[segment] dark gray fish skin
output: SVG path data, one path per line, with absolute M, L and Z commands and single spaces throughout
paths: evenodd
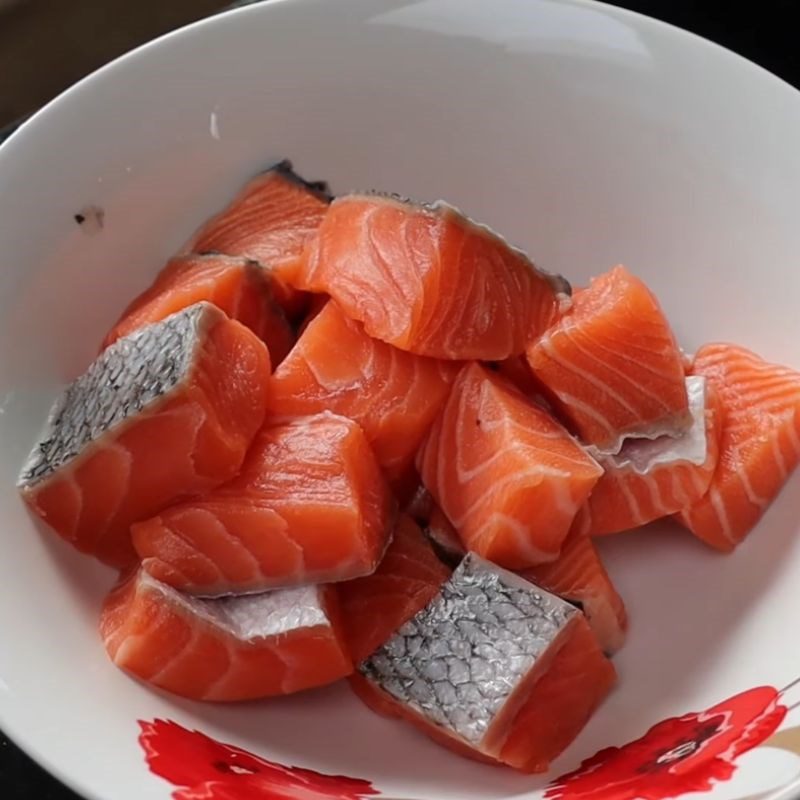
M 30 486 L 47 477 L 76 457 L 89 445 L 111 429 L 137 414 L 169 392 L 185 378 L 193 363 L 201 329 L 206 319 L 219 316 L 221 312 L 209 303 L 198 303 L 116 341 L 95 359 L 86 372 L 66 388 L 51 410 L 45 430 L 29 456 L 22 470 L 18 484 L 22 487 Z
M 331 202 L 333 198 L 329 185 L 326 181 L 307 181 L 295 172 L 292 161 L 288 159 L 283 159 L 274 163 L 262 171 L 264 174 L 270 172 L 278 172 L 286 178 L 296 183 L 326 202 Z
M 445 730 L 475 746 L 479 745 L 497 716 L 516 688 L 579 611 L 566 602 L 508 571 L 469 553 L 430 604 L 396 632 L 392 638 L 358 667 L 361 674 L 395 699 Z

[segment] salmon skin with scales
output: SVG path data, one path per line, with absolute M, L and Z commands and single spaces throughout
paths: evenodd
M 399 627 L 429 603 L 450 575 L 450 570 L 439 560 L 417 524 L 406 514 L 400 516 L 390 544 L 376 571 L 370 575 L 335 585 L 341 606 L 342 625 L 350 654 L 356 663 L 365 659 L 393 635 Z
M 307 182 L 295 173 L 290 161 L 284 159 L 251 179 L 225 209 L 205 223 L 183 248 L 183 254 L 214 252 L 232 256 L 242 256 L 256 261 L 270 271 L 275 281 L 275 297 L 283 309 L 293 318 L 304 311 L 307 298 L 292 288 L 305 245 L 315 234 L 331 200 L 326 182 Z
M 522 569 L 556 559 L 578 510 L 603 472 L 556 420 L 522 396 L 511 384 L 474 362 L 461 370 L 445 405 L 418 454 L 417 465 L 425 485 L 453 525 L 467 549 L 510 569 Z
M 139 569 L 118 585 L 107 597 L 101 614 L 100 632 L 108 655 L 116 666 L 163 690 L 192 699 L 210 701 L 238 701 L 288 694 L 331 683 L 352 673 L 352 663 L 341 638 L 335 594 L 328 588 L 308 586 L 249 596 L 205 600 L 185 596 Z
M 627 612 L 623 601 L 612 582 L 591 539 L 578 531 L 572 530 L 566 540 L 557 560 L 522 572 L 522 576 L 544 589 L 580 607 L 604 652 L 611 656 L 624 645 L 628 626 Z
M 683 510 L 704 496 L 709 487 L 719 456 L 719 443 L 722 426 L 722 412 L 716 390 L 701 376 L 691 376 L 686 381 L 692 419 L 692 426 L 678 438 L 664 436 L 654 440 L 634 439 L 626 440 L 618 454 L 597 457 L 605 472 L 579 513 L 575 526 L 590 536 L 610 534 L 633 529 Z
M 187 593 L 204 596 L 261 592 L 271 588 L 346 580 L 373 572 L 386 550 L 394 521 L 394 501 L 361 427 L 351 420 L 327 412 L 288 423 L 265 426 L 256 436 L 237 478 L 201 497 L 168 508 L 155 517 L 132 526 L 132 540 L 145 569 L 157 579 Z
M 790 368 L 766 362 L 751 351 L 731 344 L 713 343 L 700 348 L 693 360 L 691 374 L 704 377 L 718 395 L 722 413 L 722 427 L 719 459 L 706 494 L 678 514 L 675 518 L 707 544 L 721 551 L 730 552 L 750 533 L 768 506 L 775 498 L 800 460 L 800 373 Z
M 575 292 L 572 307 L 542 336 L 528 347 L 527 357 L 535 375 L 559 415 L 584 442 L 604 452 L 617 453 L 626 437 L 656 438 L 662 435 L 680 435 L 691 423 L 685 386 L 683 356 L 658 301 L 646 285 L 623 267 L 619 266 L 593 280 L 587 288 Z
M 119 320 L 105 338 L 103 348 L 147 324 L 159 321 L 170 315 L 198 302 L 208 301 L 250 329 L 268 345 L 273 368 L 279 364 L 292 347 L 294 336 L 284 313 L 274 300 L 270 274 L 256 262 L 243 258 L 223 256 L 218 254 L 198 255 L 192 254 L 171 259 L 150 287 L 137 297 L 125 310 Z
M 522 353 L 531 339 L 546 330 L 569 303 L 569 284 L 562 278 L 538 270 L 527 257 L 484 226 L 477 225 L 446 204 L 420 205 L 391 196 L 364 193 L 335 199 L 307 250 L 305 262 L 299 273 L 298 285 L 311 291 L 328 293 L 339 303 L 348 317 L 361 321 L 369 335 L 415 354 L 454 360 L 498 360 Z
M 469 553 L 433 600 L 365 661 L 359 664 L 351 680 L 354 690 L 374 711 L 410 722 L 433 739 L 463 755 L 485 761 L 504 763 L 523 771 L 540 772 L 573 740 L 615 682 L 615 669 L 603 655 L 582 614 L 576 608 L 518 576 Z
M 369 438 L 378 459 L 390 478 L 399 479 L 412 464 L 415 453 L 444 402 L 460 365 L 407 353 L 368 336 L 360 324 L 347 318 L 335 302 L 329 301 L 309 323 L 291 352 L 275 372 L 270 385 L 269 415 L 274 419 L 290 419 L 327 410 L 352 418 L 360 424 Z
M 117 341 L 101 353 L 85 373 L 68 386 L 53 407 L 45 429 L 23 468 L 18 485 L 25 501 L 47 524 L 74 547 L 121 568 L 136 560 L 129 532 L 130 524 L 153 515 L 170 504 L 223 483 L 235 475 L 254 436 L 264 419 L 270 367 L 268 348 L 251 332 L 208 303 L 199 303 Z

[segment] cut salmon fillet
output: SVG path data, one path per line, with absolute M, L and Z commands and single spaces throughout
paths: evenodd
M 299 286 L 333 296 L 348 316 L 364 323 L 366 333 L 404 350 L 436 358 L 462 360 L 471 359 L 498 360 L 523 352 L 530 339 L 545 330 L 569 303 L 569 286 L 564 279 L 539 271 L 523 253 L 512 248 L 486 227 L 476 225 L 447 204 L 419 205 L 388 195 L 350 195 L 334 200 L 306 254 L 306 263 L 300 273 Z
M 588 288 L 575 292 L 572 308 L 527 349 L 528 361 L 557 411 L 586 443 L 608 452 L 618 452 L 625 438 L 632 436 L 648 438 L 682 433 L 690 424 L 682 354 L 658 301 L 646 285 L 620 265 L 592 281 Z
M 237 478 L 201 497 L 168 508 L 156 516 L 132 527 L 132 540 L 145 569 L 157 579 L 186 593 L 205 596 L 258 592 L 277 587 L 345 580 L 374 572 L 386 549 L 394 520 L 394 502 L 362 429 L 353 421 L 328 412 L 280 425 L 267 425 L 258 433 Z
M 418 468 L 426 487 L 457 530 L 466 548 L 510 569 L 522 569 L 556 559 L 577 512 L 602 474 L 601 468 L 551 416 L 525 399 L 513 386 L 474 362 L 462 369 L 446 403 L 418 455 Z
M 279 364 L 292 347 L 294 340 L 293 332 L 283 311 L 274 300 L 271 275 L 256 262 L 243 258 L 214 255 L 192 255 L 171 259 L 150 287 L 137 297 L 125 310 L 118 321 L 105 338 L 102 348 L 148 324 L 159 321 L 176 312 L 202 301 L 213 303 L 229 316 L 245 325 L 267 344 L 273 368 Z
M 693 376 L 686 380 L 693 423 L 691 427 L 678 438 L 664 436 L 654 440 L 632 439 L 626 441 L 619 454 L 597 457 L 605 472 L 579 513 L 576 526 L 591 536 L 610 534 L 637 528 L 654 520 L 669 516 L 690 506 L 704 495 L 708 489 L 718 460 L 722 413 L 716 391 L 703 377 Z
M 327 587 L 308 586 L 257 595 L 206 600 L 185 596 L 139 569 L 122 581 L 107 597 L 101 615 L 100 632 L 109 657 L 118 667 L 157 687 L 188 698 L 209 701 L 236 701 L 288 694 L 334 682 L 352 673 L 352 664 L 340 634 L 335 594 Z
M 45 430 L 23 468 L 18 485 L 30 507 L 68 542 L 112 565 L 123 567 L 136 560 L 129 532 L 131 523 L 151 516 L 173 502 L 214 487 L 232 478 L 241 466 L 246 451 L 264 419 L 270 369 L 269 354 L 265 345 L 248 329 L 208 303 L 200 303 L 116 341 L 97 358 L 87 371 L 68 387 L 54 405 Z
M 706 494 L 677 515 L 677 519 L 708 545 L 723 551 L 731 551 L 749 534 L 800 461 L 800 373 L 787 367 L 768 363 L 750 351 L 732 344 L 715 343 L 705 345 L 696 353 L 690 373 L 704 377 L 717 393 L 722 410 L 722 428 L 719 459 Z
M 216 252 L 232 256 L 241 256 L 257 261 L 272 273 L 275 280 L 275 298 L 289 315 L 295 317 L 304 310 L 307 298 L 292 287 L 306 243 L 316 232 L 327 210 L 331 199 L 325 182 L 306 182 L 293 171 L 291 162 L 284 160 L 251 179 L 225 209 L 204 224 L 183 248 L 184 253 Z
M 554 657 L 551 667 L 534 686 L 530 698 L 517 715 L 499 756 L 500 761 L 526 773 L 542 773 L 548 770 L 552 761 L 568 747 L 586 724 L 616 683 L 616 672 L 611 662 L 604 658 L 592 631 L 583 619 L 579 619 L 570 638 Z
M 557 560 L 522 572 L 522 576 L 544 589 L 580 607 L 603 651 L 610 655 L 618 651 L 624 644 L 628 626 L 627 612 L 623 601 L 612 582 L 591 539 L 578 531 L 572 530 L 566 540 Z
M 401 477 L 413 463 L 415 453 L 444 402 L 459 367 L 454 364 L 407 353 L 368 336 L 360 324 L 348 319 L 335 302 L 329 302 L 308 325 L 289 355 L 274 373 L 270 389 L 269 414 L 273 419 L 292 419 L 327 409 L 355 420 L 363 427 L 383 468 L 392 479 Z
M 385 642 L 407 621 L 430 602 L 450 575 L 450 570 L 441 563 L 416 523 L 408 515 L 400 515 L 391 543 L 377 569 L 373 574 L 336 585 L 340 603 L 342 624 L 349 651 L 355 663 L 360 663 Z
M 576 608 L 523 579 L 469 553 L 432 601 L 355 670 L 350 683 L 360 698 L 376 712 L 406 720 L 438 742 L 465 756 L 492 763 L 504 763 L 523 771 L 540 772 L 573 740 L 616 681 L 615 669 L 601 651 L 582 614 Z

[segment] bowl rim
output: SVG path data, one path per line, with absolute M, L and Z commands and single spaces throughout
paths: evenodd
M 75 95 L 88 90 L 92 83 L 114 71 L 147 58 L 150 51 L 167 46 L 172 40 L 195 35 L 204 28 L 222 24 L 231 16 L 268 14 L 270 7 L 280 5 L 309 6 L 317 4 L 323 0 L 258 0 L 247 5 L 228 8 L 164 33 L 133 48 L 97 68 L 69 86 L 24 119 L 19 125 L 0 145 L 0 171 L 5 160 L 13 157 L 15 149 L 24 145 L 27 132 L 47 123 L 51 114 Z M 735 68 L 744 68 L 780 87 L 786 102 L 797 102 L 800 98 L 800 89 L 765 67 L 726 46 L 674 24 L 644 13 L 599 0 L 535 0 L 542 5 L 567 5 L 586 10 L 598 11 L 655 33 L 668 36 L 689 46 L 702 48 L 720 58 L 724 58 Z M 17 733 L 11 728 L 0 701 L 0 730 L 6 738 L 36 764 L 80 797 L 90 800 L 108 800 L 81 784 L 75 776 L 66 772 L 40 749 L 34 737 Z M 799 778 L 764 795 L 761 800 L 800 800 L 800 782 Z M 426 0 L 412 0 L 414 6 Z
M 145 56 L 151 48 L 162 47 L 174 38 L 190 35 L 206 26 L 212 26 L 234 15 L 260 14 L 272 6 L 287 4 L 299 5 L 315 3 L 319 0 L 258 0 L 247 5 L 228 8 L 160 35 L 124 53 L 94 70 L 65 89 L 24 119 L 16 130 L 0 143 L 0 163 L 17 142 L 29 128 L 39 125 L 41 120 L 73 95 L 84 90 L 94 79 Z M 638 11 L 611 4 L 602 0 L 536 0 L 540 3 L 573 6 L 586 9 L 601 10 L 605 13 L 692 43 L 696 46 L 710 50 L 738 65 L 752 70 L 779 85 L 792 96 L 800 95 L 800 89 L 767 68 L 726 46 L 674 24 Z M 425 0 L 413 0 L 415 5 Z

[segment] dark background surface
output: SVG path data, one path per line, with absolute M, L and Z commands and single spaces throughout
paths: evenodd
M 69 3 L 59 0 L 0 0 L 0 128 L 31 112 L 88 72 L 127 50 L 159 34 L 220 9 L 228 3 L 224 0 L 76 0 Z M 704 36 L 753 60 L 800 88 L 800 49 L 790 14 L 797 0 L 770 0 L 736 9 L 721 0 L 644 0 L 613 3 L 666 21 Z M 0 734 L 0 796 L 5 800 L 80 800 L 77 796 L 54 781 Z

